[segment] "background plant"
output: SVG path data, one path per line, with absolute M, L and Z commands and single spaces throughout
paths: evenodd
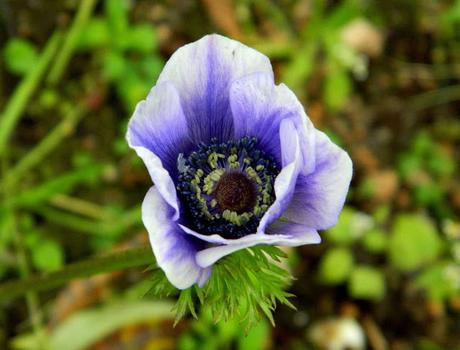
M 27 349 L 62 348 L 62 338 L 81 349 L 106 345 L 145 348 L 279 348 L 296 349 L 317 348 L 307 330 L 328 318 L 356 318 L 372 349 L 458 349 L 460 325 L 460 186 L 458 182 L 460 133 L 459 110 L 460 90 L 459 1 L 322 1 L 306 0 L 264 1 L 248 0 L 151 2 L 147 1 L 91 0 L 35 3 L 9 0 L 0 2 L 0 300 L 0 348 Z M 199 303 L 199 295 L 191 295 L 197 319 L 187 316 L 174 327 L 172 308 L 176 299 L 185 315 L 190 299 L 167 290 L 155 290 L 161 276 L 144 269 L 153 263 L 140 217 L 140 203 L 150 181 L 137 157 L 127 147 L 124 138 L 126 123 L 136 102 L 146 96 L 170 54 L 178 47 L 209 32 L 219 32 L 238 39 L 266 53 L 273 62 L 277 79 L 297 91 L 312 121 L 349 152 L 356 168 L 351 193 L 337 226 L 322 234 L 324 244 L 287 251 L 288 260 L 281 262 L 296 278 L 285 291 L 298 297 L 288 299 L 297 309 L 279 306 L 274 316 L 275 328 L 263 317 L 245 338 L 246 326 L 234 320 L 215 324 L 209 308 Z M 159 300 L 158 294 L 170 295 Z

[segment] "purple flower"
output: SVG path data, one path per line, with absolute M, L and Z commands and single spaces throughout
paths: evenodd
M 352 174 L 352 163 L 347 153 L 337 146 L 323 133 L 315 129 L 295 95 L 283 84 L 275 85 L 271 64 L 266 56 L 233 40 L 217 35 L 209 35 L 177 50 L 166 64 L 157 82 L 145 100 L 138 104 L 129 124 L 127 138 L 129 144 L 143 160 L 155 185 L 148 192 L 142 205 L 142 215 L 158 265 L 163 269 L 170 282 L 179 289 L 186 289 L 195 283 L 202 286 L 210 276 L 213 264 L 221 258 L 238 250 L 261 244 L 292 246 L 320 243 L 319 231 L 335 225 L 345 200 Z

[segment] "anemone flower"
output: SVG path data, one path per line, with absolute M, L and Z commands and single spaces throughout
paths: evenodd
M 261 53 L 238 42 L 219 35 L 208 35 L 197 41 L 179 48 L 167 62 L 156 84 L 145 99 L 138 104 L 128 126 L 127 141 L 142 159 L 154 184 L 147 193 L 142 206 L 142 216 L 157 263 L 175 287 L 185 289 L 195 284 L 203 286 L 211 275 L 213 264 L 223 257 L 236 251 L 260 244 L 286 246 L 295 246 L 320 243 L 319 231 L 335 225 L 345 200 L 352 174 L 352 163 L 347 153 L 337 146 L 322 132 L 315 129 L 297 98 L 285 84 L 275 85 L 273 72 L 269 59 Z

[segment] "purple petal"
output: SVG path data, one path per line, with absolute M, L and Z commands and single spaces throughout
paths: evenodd
M 226 239 L 218 235 L 203 235 L 185 226 L 181 225 L 182 229 L 187 233 L 208 242 L 216 244 L 237 245 L 247 242 L 253 242 L 254 237 L 260 236 L 264 236 L 264 232 L 266 227 L 281 217 L 283 213 L 288 206 L 293 194 L 301 163 L 299 140 L 294 124 L 291 119 L 286 119 L 281 122 L 280 128 L 281 148 L 282 155 L 281 156 L 283 164 L 286 164 L 277 177 L 275 181 L 274 187 L 276 198 L 274 202 L 269 208 L 260 221 L 257 232 L 252 235 L 248 235 L 238 239 Z
M 174 211 L 165 201 L 155 187 L 151 187 L 144 200 L 142 207 L 142 216 L 144 224 L 148 232 L 151 245 L 159 267 L 164 271 L 169 281 L 176 287 L 180 289 L 185 289 L 196 283 L 203 285 L 209 277 L 211 272 L 211 268 L 202 268 L 198 266 L 195 257 L 198 248 L 194 243 L 190 236 L 185 234 L 173 219 Z
M 268 225 L 280 218 L 283 213 L 288 206 L 291 200 L 302 163 L 302 159 L 300 151 L 299 138 L 294 124 L 291 119 L 286 119 L 281 122 L 280 129 L 281 153 L 283 168 L 275 180 L 274 189 L 276 198 L 273 204 L 268 209 L 260 221 L 257 232 L 259 233 L 263 233 Z
M 301 151 L 303 159 L 301 169 L 306 175 L 314 169 L 314 127 L 306 115 L 302 106 L 296 97 L 288 87 L 283 84 L 275 85 L 271 74 L 263 73 L 257 73 L 243 77 L 232 84 L 230 92 L 230 99 L 234 122 L 235 138 L 240 138 L 246 136 L 257 136 L 261 148 L 273 156 L 281 163 L 280 125 L 282 120 L 288 118 L 292 120 L 298 132 Z
M 291 246 L 296 246 L 308 244 L 317 244 L 321 242 L 321 238 L 317 231 L 308 227 L 307 226 L 290 222 L 276 221 L 270 225 L 267 229 L 267 234 L 272 235 L 281 235 L 289 237 L 280 245 Z
M 173 220 L 178 220 L 180 215 L 178 200 L 175 185 L 169 173 L 163 166 L 160 158 L 146 148 L 139 146 L 134 146 L 130 145 L 136 152 L 139 157 L 143 160 L 157 191 L 158 191 L 169 206 L 174 209 Z
M 348 154 L 336 145 L 322 132 L 316 130 L 316 167 L 313 173 L 307 176 L 299 175 L 292 200 L 288 208 L 283 216 L 291 221 L 321 230 L 326 229 L 336 224 L 347 194 L 352 175 L 352 163 Z
M 287 165 L 282 170 L 275 181 L 275 186 L 276 200 L 265 214 L 260 223 L 257 233 L 251 234 L 238 239 L 226 239 L 218 235 L 203 235 L 182 225 L 181 228 L 188 234 L 213 244 L 218 244 L 218 246 L 207 248 L 197 253 L 197 262 L 200 266 L 205 267 L 210 266 L 221 258 L 238 250 L 254 246 L 260 244 L 283 245 L 295 246 L 303 244 L 314 243 L 319 243 L 320 239 L 316 231 L 305 226 L 293 223 L 273 224 L 283 213 L 289 202 L 292 196 L 298 174 L 302 165 L 298 135 L 292 120 L 286 119 L 281 122 L 280 129 L 282 163 Z M 265 234 L 266 229 L 271 234 Z
M 159 158 L 164 166 L 173 177 L 175 173 L 178 154 L 190 148 L 192 144 L 188 135 L 188 130 L 186 120 L 182 109 L 177 91 L 169 81 L 155 86 L 150 92 L 147 98 L 138 104 L 128 126 L 127 139 L 130 147 L 142 147 L 148 150 Z
M 273 76 L 272 68 L 269 59 L 260 53 L 236 41 L 215 34 L 206 36 L 196 42 L 183 46 L 174 53 L 164 68 L 159 78 L 158 83 L 170 81 L 178 90 L 192 140 L 196 143 L 203 142 L 207 143 L 215 136 L 220 142 L 233 138 L 233 121 L 230 108 L 229 97 L 229 91 L 231 83 L 242 76 L 257 72 L 265 72 Z

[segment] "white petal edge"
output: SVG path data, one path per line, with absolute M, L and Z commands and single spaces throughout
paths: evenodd
M 302 227 L 306 231 L 301 235 L 269 234 L 271 235 L 263 234 L 255 234 L 249 235 L 235 241 L 235 244 L 217 246 L 205 249 L 198 252 L 196 258 L 198 265 L 202 267 L 207 267 L 211 266 L 220 259 L 230 254 L 239 250 L 252 247 L 261 244 L 269 245 L 292 246 L 298 246 L 308 244 L 317 244 L 321 242 L 321 238 L 316 230 L 308 229 L 302 225 Z
M 317 169 L 307 176 L 300 176 L 297 183 L 294 195 L 289 206 L 283 215 L 290 221 L 309 226 L 321 230 L 334 226 L 337 222 L 339 214 L 343 207 L 352 177 L 353 167 L 349 154 L 332 142 L 327 135 L 317 129 L 316 144 Z
M 164 271 L 169 281 L 176 287 L 180 289 L 187 289 L 195 283 L 202 285 L 206 282 L 212 272 L 210 267 L 204 269 L 197 265 L 196 258 L 196 250 L 188 238 L 174 220 L 172 220 L 170 213 L 171 209 L 155 187 L 151 187 L 146 195 L 142 205 L 142 218 L 149 235 L 150 242 L 159 267 Z
M 209 34 L 196 41 L 180 47 L 170 58 L 163 69 L 158 79 L 158 83 L 169 81 L 173 83 L 177 88 L 181 87 L 185 89 L 191 88 L 192 90 L 198 86 L 196 79 L 203 78 L 194 72 L 201 72 L 199 68 L 204 69 L 208 67 L 196 67 L 200 60 L 206 60 L 211 46 L 221 59 L 226 59 L 229 61 L 221 63 L 226 65 L 231 66 L 234 79 L 256 72 L 267 72 L 273 76 L 273 70 L 269 58 L 256 50 L 249 47 L 237 41 L 218 34 Z
M 134 146 L 130 144 L 130 147 L 135 150 L 138 156 L 143 160 L 145 165 L 156 188 L 168 205 L 174 209 L 174 214 L 172 218 L 175 222 L 179 217 L 180 216 L 178 200 L 176 190 L 174 183 L 167 170 L 163 166 L 160 158 L 147 149 L 141 146 Z

